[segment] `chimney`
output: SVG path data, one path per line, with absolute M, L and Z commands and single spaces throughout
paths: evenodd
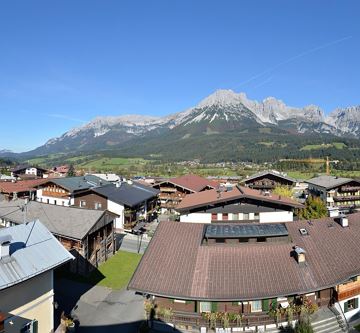
M 6 235 L 0 236 L 0 260 L 6 258 L 10 256 L 10 244 L 12 239 L 11 235 L 7 234 Z
M 349 225 L 349 224 L 347 216 L 344 216 L 340 217 L 340 225 L 345 228 L 350 226 Z
M 306 251 L 302 248 L 296 245 L 295 245 L 294 249 L 296 256 L 297 262 L 300 264 L 305 263 L 306 259 L 305 260 L 305 255 Z

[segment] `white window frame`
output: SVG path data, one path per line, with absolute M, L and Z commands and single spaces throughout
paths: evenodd
M 201 313 L 204 312 L 210 313 L 211 311 L 211 302 L 200 302 L 200 311 Z M 204 308 L 205 306 L 205 310 Z
M 260 300 L 255 300 L 257 301 L 252 301 L 250 302 L 251 306 L 251 311 L 252 313 L 257 312 L 262 312 L 262 301 Z

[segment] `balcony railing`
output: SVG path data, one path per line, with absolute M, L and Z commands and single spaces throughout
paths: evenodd
M 69 197 L 69 193 L 65 193 L 53 191 L 47 191 L 43 190 L 42 193 L 43 196 L 53 197 L 60 198 L 65 198 Z
M 214 323 L 212 324 L 199 313 L 186 312 L 178 311 L 174 311 L 173 315 L 169 319 L 162 316 L 158 316 L 158 319 L 164 322 L 169 322 L 175 325 L 181 325 L 197 327 L 205 327 L 210 328 Z M 245 328 L 250 327 L 268 325 L 276 324 L 277 320 L 265 313 L 259 314 L 244 314 L 242 320 L 241 318 L 241 323 L 232 321 L 230 321 L 228 325 L 230 328 L 237 327 Z M 278 320 L 279 324 L 287 321 L 287 315 L 282 315 Z M 219 328 L 223 327 L 223 323 L 221 320 L 217 320 L 215 326 Z M 299 320 L 299 315 L 297 314 L 293 314 L 293 320 Z
M 334 201 L 351 201 L 360 200 L 360 195 L 344 196 L 338 196 L 338 195 L 333 197 Z
M 360 186 L 343 186 L 339 189 L 343 192 L 355 192 L 360 190 Z

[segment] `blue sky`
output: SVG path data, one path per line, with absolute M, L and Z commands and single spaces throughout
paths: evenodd
M 360 72 L 359 60 L 360 48 L 360 1 L 323 0 L 311 1 L 271 0 L 217 0 L 143 0 L 99 0 L 25 1 L 13 0 L 0 2 L 0 108 L 1 114 L 0 149 L 6 148 L 18 152 L 32 149 L 97 116 L 131 114 L 163 115 L 184 110 L 194 105 L 215 90 L 221 88 L 246 92 L 249 98 L 261 100 L 268 96 L 274 96 L 293 106 L 320 105 L 327 113 L 335 108 L 359 104 Z

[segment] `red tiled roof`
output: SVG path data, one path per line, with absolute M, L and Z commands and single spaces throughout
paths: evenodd
M 0 182 L 0 191 L 1 193 L 26 192 L 26 191 L 35 190 L 35 187 L 46 182 L 47 180 L 43 178 L 38 179 L 24 180 L 13 182 Z
M 307 293 L 332 287 L 360 274 L 360 249 L 358 245 L 360 237 L 360 214 L 349 215 L 349 228 L 344 228 L 329 218 L 314 221 L 311 225 L 305 221 L 285 223 L 290 236 L 290 242 L 251 243 L 205 246 L 201 245 L 205 224 L 173 222 L 161 222 L 128 286 L 129 289 L 160 296 L 184 299 L 213 300 L 252 300 Z M 296 244 L 306 251 L 306 265 L 300 265 L 290 254 Z M 299 228 L 307 228 L 309 236 L 301 236 Z
M 262 201 L 271 202 L 298 208 L 302 208 L 304 206 L 292 199 L 274 194 L 271 194 L 271 196 L 267 196 L 263 195 L 260 191 L 241 186 L 236 186 L 232 190 L 219 193 L 216 189 L 192 194 L 188 195 L 181 201 L 177 207 L 178 210 L 184 210 L 192 208 L 205 206 L 210 204 L 219 203 L 223 203 L 231 200 L 243 198 L 249 198 Z
M 167 181 L 195 192 L 198 192 L 202 190 L 206 187 L 208 186 L 212 188 L 216 188 L 219 184 L 215 182 L 199 176 L 192 174 L 188 174 L 190 175 L 186 175 L 170 179 Z

